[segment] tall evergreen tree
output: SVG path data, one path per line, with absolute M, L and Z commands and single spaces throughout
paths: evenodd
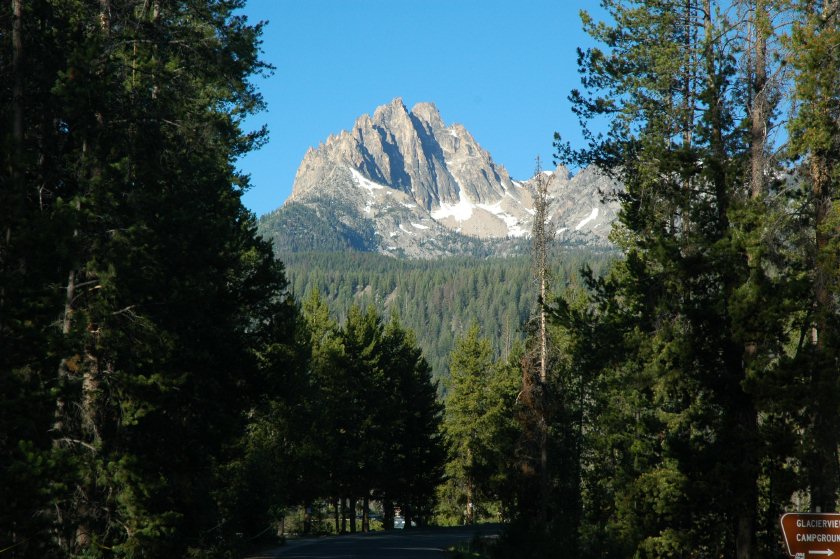
M 594 492 L 586 497 L 614 499 L 616 517 L 624 526 L 626 552 L 654 557 L 698 553 L 754 558 L 760 467 L 764 452 L 759 431 L 757 393 L 764 381 L 757 364 L 767 365 L 785 337 L 773 307 L 758 315 L 767 320 L 759 325 L 753 316 L 759 296 L 744 302 L 744 293 L 755 293 L 762 280 L 749 270 L 764 270 L 748 253 L 739 217 L 751 192 L 751 162 L 762 172 L 755 182 L 765 184 L 764 137 L 754 137 L 753 160 L 748 137 L 738 122 L 747 112 L 736 64 L 739 43 L 712 1 L 604 2 L 613 22 L 597 24 L 585 16 L 585 29 L 605 45 L 579 54 L 585 91 L 571 94 L 583 124 L 608 115 L 604 136 L 589 133 L 590 147 L 576 158 L 597 163 L 623 182 L 621 222 L 614 236 L 627 256 L 606 281 L 594 283 L 598 314 L 611 327 L 600 331 L 623 349 L 616 360 L 616 346 L 594 368 L 624 381 L 620 385 L 607 378 L 603 388 L 613 390 L 601 413 L 618 413 L 625 425 L 635 425 L 637 443 L 626 442 L 612 473 L 620 485 L 610 496 Z M 761 122 L 767 113 L 753 115 Z
M 443 408 L 437 397 L 437 382 L 432 381 L 431 370 L 416 342 L 413 332 L 404 329 L 393 314 L 383 333 L 382 345 L 383 365 L 388 393 L 380 408 L 380 420 L 385 427 L 386 439 L 385 452 L 377 474 L 379 488 L 388 511 L 392 510 L 391 503 L 401 505 L 406 528 L 410 528 L 413 520 L 421 526 L 428 521 L 434 508 L 436 491 L 442 477 L 445 455 L 441 431 Z M 388 528 L 391 518 L 385 518 L 385 524 Z
M 25 510 L 16 510 L 13 522 L 36 518 L 53 523 L 53 540 L 66 556 L 181 556 L 228 544 L 231 527 L 220 520 L 226 497 L 220 489 L 221 465 L 234 459 L 258 381 L 266 379 L 259 356 L 266 350 L 267 331 L 289 333 L 296 314 L 286 299 L 283 272 L 266 244 L 255 239 L 253 219 L 238 199 L 247 182 L 233 171 L 235 159 L 261 138 L 240 130 L 241 119 L 261 105 L 247 78 L 262 67 L 257 58 L 259 30 L 234 13 L 242 2 L 102 1 L 97 3 L 14 2 L 2 18 L 3 117 L 13 124 L 3 132 L 3 166 L 14 187 L 2 190 L 2 346 L 19 349 L 3 353 L 3 400 L 29 410 L 27 418 L 3 440 L 3 453 L 12 448 L 13 472 L 27 460 L 39 481 Z M 9 531 L 22 541 L 39 539 L 37 523 Z M 21 544 L 14 552 L 39 554 L 38 544 Z M 54 463 L 63 467 L 52 475 L 42 474 Z
M 312 459 L 308 467 L 312 491 L 303 498 L 307 506 L 317 497 L 329 497 L 336 507 L 335 530 L 339 531 L 337 504 L 340 493 L 339 465 L 342 458 L 340 451 L 341 435 L 339 423 L 342 398 L 347 392 L 342 376 L 337 368 L 337 360 L 342 350 L 338 326 L 330 316 L 330 311 L 319 290 L 314 289 L 303 302 L 302 313 L 310 339 L 311 357 L 309 363 L 309 373 L 312 396 L 305 406 L 305 414 L 310 420 Z M 321 488 L 319 493 L 315 487 Z
M 534 217 L 531 240 L 533 274 L 537 289 L 537 308 L 534 318 L 534 346 L 531 353 L 522 361 L 522 401 L 525 405 L 523 416 L 523 437 L 522 448 L 534 447 L 523 452 L 523 459 L 527 462 L 526 467 L 534 470 L 538 479 L 538 488 L 532 493 L 538 520 L 545 525 L 549 520 L 549 445 L 548 440 L 551 392 L 559 387 L 550 384 L 548 375 L 550 354 L 548 327 L 545 306 L 549 289 L 549 246 L 554 234 L 549 216 L 548 182 L 543 174 L 539 158 L 537 158 L 535 171 L 536 183 L 536 195 L 534 201 Z
M 339 362 L 339 374 L 343 375 L 348 397 L 340 410 L 342 430 L 343 463 L 345 467 L 343 474 L 343 497 L 350 502 L 350 531 L 356 532 L 356 500 L 369 494 L 378 482 L 379 465 L 384 461 L 387 425 L 382 422 L 381 405 L 387 398 L 387 384 L 382 352 L 383 325 L 380 318 L 372 306 L 363 311 L 355 304 L 350 310 L 346 321 L 341 331 L 341 338 L 344 350 Z
M 379 499 L 385 510 L 384 527 L 391 528 L 396 505 L 404 511 L 407 527 L 413 515 L 419 524 L 428 520 L 434 501 L 435 489 L 440 479 L 444 455 L 439 426 L 442 408 L 437 401 L 437 385 L 432 381 L 429 367 L 411 332 L 404 329 L 394 316 L 385 326 L 372 306 L 362 311 L 357 305 L 351 307 L 345 324 L 340 327 L 330 318 L 330 310 L 316 289 L 304 302 L 303 311 L 311 339 L 312 355 L 310 370 L 313 391 L 310 414 L 315 432 L 311 435 L 318 452 L 312 457 L 315 483 L 311 492 L 305 495 L 308 502 L 318 497 L 329 497 L 334 504 L 336 531 L 347 530 L 347 516 L 351 514 L 349 529 L 355 530 L 355 502 L 362 500 L 362 530 L 369 529 L 368 508 L 371 497 Z
M 836 511 L 840 485 L 840 472 L 838 465 L 837 409 L 840 404 L 840 391 L 838 363 L 838 310 L 836 294 L 840 285 L 838 281 L 838 225 L 840 217 L 836 200 L 840 178 L 840 61 L 836 46 L 840 40 L 840 6 L 833 0 L 796 2 L 796 19 L 789 42 L 794 70 L 794 102 L 797 110 L 790 124 L 790 150 L 792 157 L 802 161 L 799 176 L 806 185 L 808 201 L 807 212 L 812 237 L 808 243 L 807 261 L 810 289 L 802 304 L 808 310 L 802 322 L 802 331 L 807 333 L 808 342 L 800 345 L 795 366 L 806 372 L 804 381 L 808 387 L 804 400 L 805 412 L 801 422 L 803 433 L 803 466 L 807 480 L 811 510 Z
M 451 377 L 447 385 L 446 413 L 443 427 L 450 451 L 450 458 L 446 468 L 446 476 L 456 495 L 456 502 L 462 510 L 463 520 L 466 524 L 473 524 L 480 513 L 481 502 L 487 494 L 486 458 L 492 443 L 486 439 L 493 434 L 486 426 L 486 414 L 490 406 L 487 388 L 494 366 L 491 347 L 488 341 L 481 337 L 478 325 L 474 323 L 464 336 L 457 339 L 451 355 L 450 368 Z

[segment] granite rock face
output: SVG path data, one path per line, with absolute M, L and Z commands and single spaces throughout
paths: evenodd
M 446 125 L 433 103 L 418 103 L 409 111 L 400 97 L 358 118 L 352 128 L 330 136 L 324 143 L 307 151 L 296 174 L 292 195 L 281 208 L 260 219 L 260 230 L 284 251 L 311 245 L 303 238 L 295 240 L 288 235 L 324 235 L 330 229 L 339 247 L 349 231 L 361 233 L 367 241 L 359 246 L 348 240 L 347 248 L 414 257 L 433 257 L 451 254 L 502 251 L 516 239 L 524 239 L 530 234 L 536 178 L 515 182 L 461 124 Z M 595 170 L 587 169 L 572 177 L 563 166 L 541 176 L 549 182 L 552 220 L 561 242 L 608 246 L 607 236 L 618 207 L 615 202 L 601 202 L 601 194 L 615 187 Z M 299 221 L 308 219 L 302 215 L 317 216 L 318 223 L 288 223 L 292 215 Z

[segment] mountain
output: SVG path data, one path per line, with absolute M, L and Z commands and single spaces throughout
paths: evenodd
M 595 169 L 585 169 L 573 177 L 564 167 L 518 182 L 480 146 L 473 136 L 460 124 L 446 125 L 433 103 L 419 103 L 409 111 L 400 97 L 358 118 L 352 128 L 330 136 L 324 143 L 307 151 L 295 177 L 292 194 L 282 207 L 260 219 L 260 233 L 273 240 L 279 253 L 319 250 L 353 250 L 423 258 L 460 254 L 486 255 L 518 252 L 531 229 L 534 191 L 538 180 L 548 180 L 552 220 L 561 243 L 599 247 L 610 246 L 607 238 L 618 208 L 616 201 L 603 202 L 602 196 L 616 187 Z

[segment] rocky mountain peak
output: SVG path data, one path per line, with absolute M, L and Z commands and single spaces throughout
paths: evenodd
M 401 97 L 397 97 L 390 102 L 375 109 L 373 115 L 373 122 L 386 125 L 408 115 L 408 111 Z
M 352 230 L 367 222 L 369 239 L 377 239 L 375 245 L 383 252 L 399 251 L 406 255 L 427 256 L 450 250 L 442 248 L 441 239 L 453 236 L 484 240 L 526 237 L 531 227 L 535 180 L 513 181 L 503 166 L 497 164 L 462 124 L 447 125 L 435 105 L 427 102 L 418 103 L 409 111 L 400 97 L 357 118 L 352 128 L 329 136 L 326 141 L 306 152 L 296 175 L 292 195 L 286 204 L 305 204 L 320 211 L 326 206 L 342 209 L 344 217 L 336 219 Z M 557 205 L 570 223 L 564 227 L 557 216 L 558 230 L 578 236 L 590 231 L 604 240 L 610 228 L 602 225 L 614 217 L 614 212 L 598 205 L 590 191 L 593 184 L 604 182 L 596 170 L 586 170 L 574 177 L 562 166 L 543 175 L 549 182 L 549 196 L 566 199 Z M 573 199 L 565 194 L 575 192 Z

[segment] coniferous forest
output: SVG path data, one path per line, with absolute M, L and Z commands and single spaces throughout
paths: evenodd
M 783 512 L 837 512 L 840 478 L 840 2 L 830 0 L 602 0 L 606 22 L 581 14 L 584 28 L 599 46 L 579 51 L 581 86 L 568 95 L 589 143 L 582 148 L 555 136 L 557 160 L 568 165 L 595 165 L 622 184 L 614 253 L 593 255 L 554 246 L 544 211 L 549 200 L 539 191 L 530 253 L 510 258 L 411 262 L 364 254 L 275 255 L 240 200 L 249 180 L 235 170 L 237 158 L 262 144 L 267 130 L 247 131 L 243 119 L 264 107 L 249 79 L 269 69 L 259 57 L 261 28 L 237 14 L 244 0 L 7 0 L 0 9 L 0 553 L 9 558 L 234 557 L 287 527 L 286 519 L 299 514 L 298 533 L 391 529 L 398 512 L 406 527 L 501 520 L 505 530 L 489 553 L 498 557 L 665 558 L 788 558 L 778 525 Z
M 297 298 L 304 298 L 313 290 L 318 290 L 342 322 L 353 305 L 374 306 L 383 316 L 394 315 L 408 328 L 414 331 L 435 378 L 448 379 L 450 355 L 456 340 L 474 324 L 480 324 L 483 335 L 487 337 L 495 355 L 507 355 L 526 334 L 531 315 L 538 307 L 538 297 L 531 260 L 527 254 L 515 257 L 481 259 L 466 257 L 452 257 L 436 260 L 403 260 L 372 253 L 347 252 L 343 253 L 290 253 L 279 256 L 285 265 L 291 291 Z M 552 256 L 551 273 L 558 292 L 583 287 L 582 269 L 588 268 L 597 276 L 602 275 L 617 256 L 617 252 L 576 249 Z
M 260 422 L 275 406 L 292 405 L 287 387 L 297 373 L 305 343 L 281 266 L 273 259 L 270 247 L 253 236 L 254 220 L 239 202 L 245 180 L 234 172 L 234 157 L 258 144 L 262 135 L 242 132 L 240 118 L 260 108 L 261 100 L 247 79 L 263 67 L 257 58 L 259 29 L 232 15 L 237 2 L 64 2 L 16 0 L 4 3 L 0 20 L 2 44 L 2 187 L 0 191 L 0 359 L 2 369 L 0 539 L 6 557 L 180 557 L 229 548 L 234 533 L 244 531 L 240 500 L 256 478 L 245 473 Z
M 598 165 L 624 185 L 621 215 L 612 235 L 623 255 L 602 278 L 591 277 L 584 293 L 549 300 L 545 311 L 554 329 L 546 378 L 524 366 L 526 418 L 521 422 L 533 499 L 519 502 L 520 522 L 508 533 L 506 554 L 528 550 L 531 556 L 557 555 L 556 544 L 564 541 L 570 557 L 789 557 L 778 524 L 786 511 L 836 512 L 838 495 L 838 276 L 838 180 L 840 176 L 840 7 L 836 1 L 608 1 L 601 2 L 609 17 L 605 23 L 583 14 L 583 27 L 600 46 L 578 51 L 582 86 L 569 95 L 590 145 L 574 150 L 558 133 L 555 144 L 561 161 Z

